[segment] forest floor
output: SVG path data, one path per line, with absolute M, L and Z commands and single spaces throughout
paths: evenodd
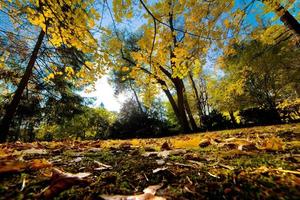
M 267 126 L 193 134 L 163 138 L 123 140 L 46 142 L 23 143 L 19 142 L 0 145 L 0 199 L 106 199 L 116 200 L 137 199 L 141 200 L 170 199 L 299 199 L 300 195 L 300 123 L 285 125 Z

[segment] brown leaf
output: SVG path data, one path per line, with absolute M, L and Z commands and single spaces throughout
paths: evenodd
M 83 184 L 83 185 L 87 184 L 87 181 L 83 179 L 91 174 L 89 173 L 79 173 L 75 174 L 64 172 L 56 168 L 53 168 L 52 180 L 51 185 L 44 189 L 38 196 L 43 198 L 50 199 L 52 198 L 61 192 L 73 186 L 74 185 L 79 185 Z
M 35 170 L 50 167 L 53 165 L 51 163 L 44 159 L 35 159 L 29 162 L 20 161 L 16 160 L 12 160 L 0 161 L 0 174 L 7 173 L 16 173 L 21 172 L 25 170 Z
M 148 187 L 143 190 L 144 194 L 136 195 L 127 196 L 125 195 L 103 195 L 100 197 L 106 200 L 166 200 L 166 198 L 157 196 L 155 196 L 156 191 L 162 187 L 161 183 L 160 185 L 153 185 Z
M 203 148 L 208 146 L 212 144 L 211 143 L 209 139 L 205 139 L 201 141 L 200 140 L 199 146 Z
M 107 165 L 95 160 L 94 161 L 94 162 L 97 166 L 98 167 L 93 169 L 95 170 L 99 170 L 99 171 L 108 169 L 112 169 L 112 166 L 111 165 Z
M 45 159 L 35 159 L 31 161 L 29 165 L 29 168 L 32 169 L 40 169 L 50 167 L 52 166 L 52 163 L 51 163 Z
M 272 151 L 276 151 L 283 150 L 284 148 L 284 143 L 281 138 L 276 137 L 272 137 L 265 140 L 265 141 L 262 145 L 262 149 Z
M 15 173 L 20 172 L 25 170 L 27 166 L 26 163 L 19 161 L 0 161 L 0 174 L 9 173 Z
M 1 148 L 0 151 L 0 158 L 4 158 L 10 156 L 11 156 L 12 152 L 11 154 L 11 149 L 3 148 Z
M 19 151 L 15 151 L 12 155 L 17 155 L 15 156 L 22 155 L 34 154 L 43 155 L 48 154 L 48 151 L 44 149 L 41 149 L 32 148 L 28 149 Z
M 167 150 L 171 150 L 170 144 L 166 141 L 162 144 L 161 149 L 162 151 Z
M 239 150 L 250 151 L 257 150 L 258 149 L 254 143 L 249 143 L 247 144 L 242 144 L 239 146 L 238 147 Z
M 123 150 L 127 151 L 125 150 L 130 150 L 132 145 L 130 144 L 132 143 L 127 142 L 123 142 L 125 143 L 121 143 L 119 146 L 119 149 Z

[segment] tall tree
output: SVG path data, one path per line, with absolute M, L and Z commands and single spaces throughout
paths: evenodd
M 268 28 L 255 30 L 257 33 L 253 35 L 255 39 L 251 38 L 240 43 L 233 44 L 231 53 L 224 56 L 220 59 L 221 68 L 225 75 L 212 83 L 211 91 L 212 93 L 211 101 L 219 110 L 223 111 L 232 112 L 246 108 L 258 107 L 273 111 L 277 114 L 277 105 L 284 100 L 297 97 L 299 77 L 299 49 L 295 47 L 291 41 L 284 41 L 278 44 L 269 33 L 273 26 Z M 280 25 L 274 25 L 277 30 Z M 258 57 L 257 52 L 262 52 Z
M 220 40 L 227 35 L 222 31 L 220 22 L 224 13 L 229 12 L 233 5 L 232 2 L 222 2 L 216 1 L 208 2 L 192 1 L 173 1 L 153 2 L 148 5 L 143 1 L 140 2 L 145 12 L 147 12 L 146 19 L 148 22 L 143 25 L 141 29 L 144 35 L 137 43 L 138 49 L 130 53 L 129 56 L 123 50 L 123 45 L 124 41 L 117 33 L 116 37 L 110 38 L 107 43 L 110 47 L 106 50 L 111 54 L 107 54 L 108 63 L 113 63 L 117 69 L 128 69 L 128 76 L 135 80 L 138 86 L 144 88 L 144 92 L 143 96 L 152 98 L 161 91 L 165 93 L 182 128 L 186 132 L 197 130 L 197 126 L 187 98 L 185 81 L 188 77 L 189 72 L 199 70 L 204 63 L 209 48 L 211 47 L 212 41 Z M 118 17 L 123 16 L 121 11 L 115 10 Z M 127 67 L 129 63 L 134 67 Z
M 14 3 L 9 1 L 2 3 L 3 9 L 9 10 L 8 14 L 14 11 L 20 15 L 11 16 L 16 23 L 24 23 L 24 20 L 28 20 L 32 25 L 39 27 L 41 29 L 23 76 L 15 92 L 12 100 L 7 107 L 0 126 L 1 131 L 0 142 L 5 142 L 9 131 L 9 127 L 17 108 L 25 88 L 27 85 L 30 78 L 37 59 L 39 51 L 42 45 L 44 38 L 47 36 L 49 44 L 53 47 L 56 48 L 64 45 L 68 47 L 73 47 L 85 53 L 95 51 L 97 46 L 95 41 L 89 30 L 94 26 L 94 19 L 98 17 L 98 15 L 94 9 L 88 9 L 88 5 L 92 4 L 92 1 L 85 2 L 81 1 L 68 1 L 64 2 L 50 1 L 46 1 L 42 0 L 33 2 L 23 1 L 19 1 Z

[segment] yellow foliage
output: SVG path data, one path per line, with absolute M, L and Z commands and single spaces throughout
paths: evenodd
M 50 73 L 46 78 L 43 79 L 46 81 L 51 81 L 49 80 L 54 79 L 54 73 Z
M 54 46 L 58 47 L 64 44 L 69 47 L 74 47 L 84 52 L 93 52 L 97 48 L 97 44 L 95 40 L 89 30 L 95 25 L 95 21 L 99 16 L 94 8 L 88 9 L 89 5 L 91 5 L 93 1 L 91 0 L 85 1 L 81 0 L 69 1 L 65 1 L 47 0 L 47 2 L 44 0 L 38 1 L 31 1 L 32 7 L 26 7 L 26 11 L 27 17 L 30 23 L 40 27 L 48 34 L 49 38 L 49 43 Z
M 67 66 L 65 69 L 65 73 L 66 72 L 68 77 L 70 77 L 74 75 L 75 73 L 72 67 Z

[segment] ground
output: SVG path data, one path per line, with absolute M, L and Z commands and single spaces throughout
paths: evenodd
M 91 141 L 71 141 L 23 143 L 19 142 L 0 145 L 0 199 L 118 199 L 255 199 L 299 199 L 300 195 L 300 124 L 283 125 L 259 127 L 183 135 L 168 138 L 121 140 Z

